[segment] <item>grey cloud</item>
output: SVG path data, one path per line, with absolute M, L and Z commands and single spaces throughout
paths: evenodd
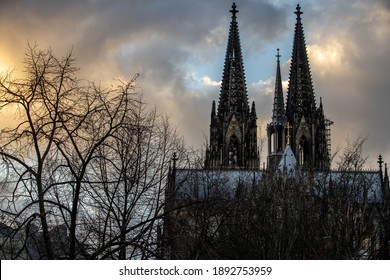
M 215 69 L 220 69 L 219 80 L 222 75 L 223 63 L 230 18 L 229 10 L 233 1 L 182 1 L 178 0 L 164 1 L 119 0 L 113 1 L 97 0 L 79 1 L 9 0 L 0 2 L 0 51 L 8 54 L 16 65 L 21 61 L 26 41 L 37 42 L 40 47 L 52 47 L 59 55 L 73 47 L 80 66 L 88 78 L 106 80 L 118 76 L 132 77 L 136 72 L 140 72 L 140 86 L 151 104 L 157 104 L 159 111 L 169 113 L 190 143 L 194 145 L 203 141 L 203 133 L 208 133 L 211 100 L 218 99 L 219 88 L 194 89 L 190 87 L 185 78 L 188 73 L 194 71 L 189 65 L 215 62 Z M 390 161 L 389 133 L 386 122 L 390 119 L 388 107 L 389 101 L 389 46 L 389 2 L 384 0 L 368 1 L 342 1 L 334 0 L 317 2 L 300 0 L 303 10 L 303 21 L 308 44 L 325 45 L 331 38 L 336 40 L 344 47 L 343 66 L 339 69 L 327 70 L 323 76 L 318 73 L 320 65 L 312 64 L 314 84 L 317 98 L 323 97 L 326 114 L 334 120 L 333 135 L 336 144 L 346 140 L 345 129 L 349 127 L 357 135 L 369 135 L 366 151 L 375 157 L 378 152 L 386 153 Z M 295 21 L 295 4 L 288 1 L 237 1 L 239 25 L 245 64 L 249 63 L 253 54 L 263 55 L 268 46 L 277 42 L 287 42 L 288 49 L 284 49 L 285 59 L 290 55 Z M 272 111 L 272 96 L 263 94 L 257 89 L 250 88 L 251 81 L 247 80 L 251 100 L 255 100 L 259 121 L 263 123 L 269 121 Z M 283 78 L 288 79 L 288 69 L 283 68 Z M 366 17 L 380 11 L 382 17 Z M 257 81 L 272 78 L 257 76 Z M 273 68 L 268 73 L 275 73 Z
M 274 42 L 284 36 L 289 29 L 287 25 L 287 20 L 292 9 L 287 7 L 287 5 L 277 6 L 265 1 L 252 1 L 248 3 L 244 1 L 242 4 L 240 22 L 240 27 L 242 31 L 242 37 L 246 39 L 242 44 L 247 48 L 254 51 L 259 51 L 259 48 L 262 48 L 270 42 Z
M 341 137 L 347 137 L 344 131 L 353 131 L 355 135 L 368 136 L 366 151 L 370 156 L 370 160 L 375 163 L 378 154 L 383 153 L 390 157 L 390 144 L 387 140 L 390 135 L 388 122 L 390 118 L 390 110 L 388 110 L 390 81 L 388 75 L 390 68 L 388 57 L 390 57 L 390 50 L 389 46 L 390 40 L 390 11 L 383 8 L 380 1 L 375 3 L 362 1 L 349 6 L 348 14 L 337 5 L 338 1 L 331 2 L 332 9 L 322 13 L 329 18 L 329 23 L 321 29 L 324 36 L 337 38 L 344 48 L 344 53 L 342 58 L 343 70 L 330 71 L 328 76 L 323 78 L 313 73 L 315 80 L 320 84 L 316 92 L 324 95 L 328 104 L 328 111 L 335 122 L 333 135 L 341 143 Z M 317 38 L 320 43 L 322 38 Z

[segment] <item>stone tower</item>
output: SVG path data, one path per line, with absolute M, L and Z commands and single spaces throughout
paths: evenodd
M 317 170 L 326 170 L 330 168 L 330 125 L 333 123 L 325 118 L 322 102 L 320 99 L 320 104 L 317 108 L 306 46 L 301 16 L 302 14 L 300 5 L 298 4 L 295 11 L 296 17 L 296 22 L 291 62 L 287 95 L 286 110 L 287 125 L 289 128 L 288 134 L 291 135 L 291 148 L 297 160 L 298 166 L 306 169 Z
M 272 121 L 267 126 L 268 152 L 268 165 L 271 170 L 275 170 L 279 163 L 282 159 L 286 145 L 286 138 L 287 120 L 285 112 L 281 73 L 280 68 L 280 58 L 281 56 L 278 48 L 276 58 L 277 56 L 277 67 L 276 71 L 274 99 L 272 115 Z
M 219 97 L 218 107 L 217 108 L 214 100 L 212 104 L 210 130 L 210 142 L 206 152 L 205 167 L 212 169 L 222 168 L 231 169 L 259 169 L 259 154 L 257 144 L 257 119 L 254 101 L 251 107 L 249 105 L 244 72 L 244 68 L 238 28 L 237 17 L 238 11 L 234 2 L 230 11 L 232 13 L 222 80 L 221 89 Z

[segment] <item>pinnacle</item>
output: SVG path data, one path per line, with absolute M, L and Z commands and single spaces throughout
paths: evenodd
M 235 19 L 236 19 L 236 15 L 239 11 L 236 9 L 237 7 L 235 3 L 233 3 L 232 6 L 232 10 L 229 11 L 232 13 L 232 18 Z
M 300 17 L 303 13 L 302 11 L 301 13 L 301 8 L 299 4 L 297 4 L 296 11 L 294 12 L 297 16 L 297 20 L 299 20 L 302 18 Z

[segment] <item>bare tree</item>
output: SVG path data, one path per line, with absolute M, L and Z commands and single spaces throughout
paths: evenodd
M 347 139 L 347 145 L 344 149 L 343 154 L 341 155 L 337 164 L 337 169 L 341 171 L 359 171 L 363 169 L 363 167 L 367 160 L 367 156 L 363 156 L 363 146 L 367 139 L 367 137 L 359 137 L 356 139 L 351 143 Z
M 93 212 L 87 217 L 88 223 L 94 225 L 91 229 L 98 244 L 93 244 L 96 248 L 92 257 L 121 259 L 132 258 L 155 258 L 157 247 L 157 228 L 163 215 L 164 195 L 171 155 L 176 151 L 183 149 L 183 143 L 169 123 L 167 118 L 156 114 L 156 110 L 148 110 L 141 99 L 135 103 L 133 108 L 129 108 L 126 117 L 126 125 L 119 129 L 110 140 L 100 147 L 99 156 L 94 159 L 94 171 L 99 180 L 88 187 L 90 200 L 89 207 L 99 208 L 99 212 Z
M 135 257 L 127 252 L 129 246 L 135 249 L 143 258 L 150 257 L 155 247 L 158 218 L 162 216 L 163 190 L 168 169 L 168 158 L 174 149 L 180 151 L 184 146 L 166 117 L 157 116 L 156 110 L 148 110 L 140 95 L 135 90 L 136 75 L 130 82 L 117 81 L 116 85 L 108 88 L 76 79 L 77 69 L 71 52 L 59 60 L 50 49 L 43 51 L 28 44 L 25 57 L 25 78 L 15 79 L 12 72 L 0 77 L 0 109 L 11 109 L 17 112 L 16 126 L 2 129 L 0 151 L 2 161 L 1 200 L 1 213 L 8 226 L 17 232 L 23 232 L 19 252 L 28 252 L 27 258 L 90 258 L 105 257 L 116 258 Z
M 10 108 L 17 111 L 19 123 L 14 127 L 2 129 L 1 134 L 2 143 L 0 151 L 4 164 L 8 167 L 8 179 L 3 186 L 7 189 L 2 192 L 9 192 L 10 196 L 5 196 L 2 202 L 2 213 L 8 216 L 17 226 L 29 223 L 36 218 L 39 219 L 42 230 L 46 257 L 50 259 L 54 258 L 51 238 L 49 234 L 49 228 L 51 211 L 49 209 L 56 203 L 46 198 L 51 186 L 52 175 L 47 171 L 52 167 L 52 159 L 57 156 L 55 149 L 54 139 L 60 128 L 59 122 L 60 118 L 60 112 L 68 109 L 67 98 L 77 91 L 77 80 L 74 75 L 76 71 L 71 52 L 61 59 L 56 59 L 51 50 L 40 51 L 34 46 L 28 45 L 25 56 L 25 78 L 21 79 L 13 78 L 12 72 L 5 75 L 0 79 L 0 109 Z
M 369 259 L 382 258 L 379 254 L 382 247 L 386 245 L 382 237 L 386 229 L 386 209 L 383 204 L 381 192 L 381 177 L 378 171 L 363 171 L 365 159 L 362 153 L 363 139 L 359 138 L 347 147 L 340 159 L 340 166 L 336 171 L 314 172 L 298 169 L 294 175 L 262 172 L 258 179 L 242 178 L 243 172 L 236 170 L 225 171 L 225 177 L 208 178 L 209 170 L 187 171 L 178 171 L 176 178 L 178 193 L 176 204 L 182 203 L 187 206 L 176 210 L 172 216 L 174 230 L 170 232 L 172 258 L 253 259 Z M 229 185 L 225 182 L 236 178 L 239 173 L 242 179 L 234 184 Z M 190 195 L 194 193 L 206 193 L 199 190 L 199 186 L 206 187 L 208 195 Z M 188 197 L 180 197 L 183 192 Z

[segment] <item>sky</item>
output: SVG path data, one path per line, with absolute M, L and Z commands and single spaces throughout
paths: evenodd
M 172 0 L 67 0 L 0 0 L 0 72 L 14 66 L 18 72 L 23 70 L 22 60 L 27 43 L 36 43 L 40 49 L 51 48 L 57 56 L 62 56 L 72 49 L 79 65 L 81 78 L 109 85 L 116 78 L 129 80 L 139 72 L 138 88 L 150 106 L 156 106 L 158 111 L 169 116 L 171 121 L 188 145 L 197 149 L 203 147 L 209 136 L 210 115 L 212 100 L 218 100 L 231 15 L 229 11 L 233 1 L 219 0 L 208 1 Z M 366 168 L 377 168 L 377 158 L 380 153 L 390 163 L 390 108 L 390 0 L 336 0 L 318 1 L 302 0 L 298 1 L 280 0 L 235 0 L 238 10 L 237 19 L 239 27 L 249 101 L 255 101 L 258 119 L 259 137 L 266 138 L 265 127 L 271 120 L 276 64 L 276 49 L 280 48 L 283 84 L 286 95 L 295 23 L 295 6 L 300 3 L 303 13 L 302 18 L 317 103 L 322 98 L 325 115 L 334 122 L 332 129 L 332 152 L 345 147 L 359 137 L 367 137 L 363 152 L 368 158 Z M 3 123 L 7 117 L 0 115 Z M 263 152 L 262 162 L 266 160 Z

